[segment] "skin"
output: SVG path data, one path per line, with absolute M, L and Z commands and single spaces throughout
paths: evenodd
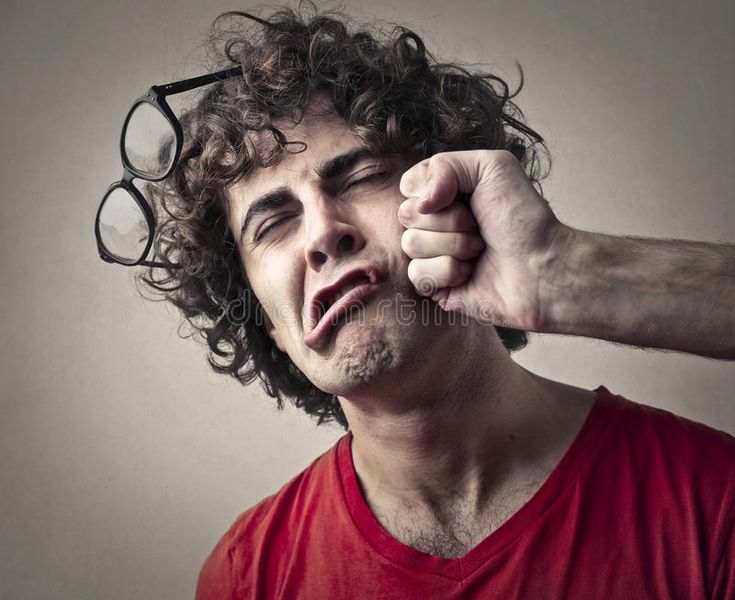
M 466 151 L 440 154 L 413 167 L 402 176 L 401 191 L 409 199 L 399 208 L 399 220 L 408 228 L 403 236 L 403 249 L 412 259 L 408 273 L 414 281 L 434 272 L 439 289 L 431 291 L 432 298 L 447 310 L 457 310 L 504 325 L 524 330 L 539 331 L 541 319 L 540 282 L 539 274 L 553 257 L 556 239 L 563 235 L 565 229 L 526 178 L 519 163 L 510 153 L 502 151 Z M 470 266 L 453 248 L 465 242 L 454 228 L 447 227 L 437 230 L 430 221 L 445 208 L 454 205 L 458 193 L 469 194 L 469 205 L 484 241 L 482 253 L 471 266 L 472 276 L 461 285 L 453 285 L 443 274 Z
M 283 127 L 289 138 L 306 142 L 308 148 L 302 153 L 286 155 L 277 165 L 255 173 L 230 190 L 230 219 L 234 230 L 239 232 L 249 206 L 265 194 L 285 187 L 294 198 L 288 204 L 253 221 L 244 239 L 239 240 L 240 253 L 253 290 L 269 316 L 268 330 L 275 342 L 319 388 L 340 395 L 347 394 L 390 373 L 395 366 L 419 359 L 427 343 L 441 331 L 448 332 L 442 310 L 429 327 L 402 327 L 393 317 L 396 296 L 413 303 L 417 311 L 427 310 L 430 302 L 418 295 L 405 275 L 409 260 L 400 250 L 400 236 L 403 230 L 395 215 L 403 199 L 397 185 L 407 163 L 396 156 L 387 160 L 367 157 L 336 177 L 326 180 L 317 175 L 318 168 L 330 159 L 363 146 L 340 119 L 333 116 L 325 117 L 320 110 L 316 115 L 309 115 L 296 127 Z M 331 334 L 327 344 L 315 350 L 305 346 L 304 336 L 310 329 L 307 300 L 318 290 L 332 283 L 349 270 L 370 265 L 377 266 L 388 277 L 364 305 L 359 318 L 346 321 Z M 340 249 L 340 242 L 346 235 L 353 241 L 348 252 Z M 263 235 L 264 228 L 284 219 Z
M 679 350 L 717 358 L 735 358 L 735 247 L 677 240 L 645 240 L 582 232 L 561 223 L 529 182 L 517 160 L 505 151 L 445 152 L 413 165 L 406 157 L 366 157 L 329 179 L 317 175 L 324 162 L 360 147 L 360 141 L 326 103 L 318 101 L 299 125 L 281 127 L 289 139 L 306 142 L 305 152 L 285 155 L 277 165 L 257 171 L 230 190 L 229 220 L 233 232 L 239 232 L 249 208 L 266 193 L 287 189 L 289 202 L 256 221 L 237 245 L 253 290 L 265 308 L 269 335 L 317 387 L 338 396 L 353 433 L 353 462 L 367 502 L 384 528 L 401 542 L 437 556 L 460 557 L 495 530 L 538 490 L 576 437 L 594 401 L 594 393 L 537 377 L 512 361 L 490 324 L 498 324 L 531 331 L 573 334 L 650 347 Z M 318 349 L 303 342 L 311 326 L 306 306 L 313 293 L 351 269 L 368 265 L 379 268 L 386 276 L 360 307 L 360 320 L 342 320 Z M 396 315 L 407 300 L 417 317 L 407 322 Z M 280 219 L 285 219 L 258 241 L 259 231 Z M 449 319 L 450 314 L 471 317 L 460 324 Z
M 399 208 L 399 219 L 408 228 L 403 237 L 403 248 L 412 259 L 408 271 L 414 281 L 432 276 L 440 289 L 427 291 L 446 310 L 458 310 L 492 322 L 529 331 L 578 335 L 646 347 L 676 350 L 719 359 L 735 359 L 735 246 L 680 240 L 656 240 L 607 235 L 578 230 L 561 223 L 527 179 L 519 163 L 507 151 L 482 151 L 440 153 L 410 168 L 401 179 L 401 190 L 409 199 Z M 470 265 L 471 274 L 463 284 L 455 285 L 443 276 L 470 264 L 453 250 L 463 240 L 457 227 L 435 226 L 429 218 L 456 204 L 457 192 L 466 193 L 486 249 Z
M 239 233 L 249 208 L 265 194 L 286 187 L 291 198 L 287 204 L 255 222 L 238 245 L 252 288 L 269 317 L 268 330 L 275 342 L 320 389 L 337 394 L 352 429 L 354 464 L 367 501 L 379 521 L 394 537 L 420 550 L 447 557 L 461 556 L 495 529 L 537 490 L 572 442 L 592 404 L 595 394 L 539 378 L 513 363 L 491 325 L 471 319 L 465 324 L 451 324 L 448 314 L 415 290 L 409 275 L 411 258 L 401 249 L 406 237 L 398 215 L 405 198 L 398 185 L 410 161 L 395 157 L 386 163 L 373 157 L 360 162 L 332 181 L 316 175 L 320 164 L 361 144 L 344 121 L 322 108 L 309 113 L 297 127 L 283 127 L 287 138 L 307 143 L 305 152 L 286 155 L 277 165 L 257 171 L 229 191 L 229 217 L 232 230 Z M 363 306 L 364 322 L 344 322 L 333 331 L 327 344 L 315 350 L 303 343 L 310 326 L 303 310 L 305 300 L 348 269 L 372 263 L 384 270 L 387 277 Z M 423 231 L 450 229 L 463 240 L 453 250 L 463 261 L 477 256 L 486 248 L 469 207 L 456 203 L 422 216 Z M 451 260 L 442 259 L 445 269 L 412 281 L 432 283 L 424 294 L 465 284 L 471 275 L 471 269 L 453 269 Z M 395 312 L 398 294 L 415 302 L 417 314 L 432 318 L 401 322 Z M 264 227 L 285 216 L 286 220 L 258 241 L 254 239 Z M 353 242 L 347 247 L 341 243 L 348 236 Z M 353 183 L 367 176 L 373 177 L 351 187 Z

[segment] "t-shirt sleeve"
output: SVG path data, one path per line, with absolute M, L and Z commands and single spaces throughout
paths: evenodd
M 220 543 L 216 546 L 203 565 L 198 577 L 195 600 L 228 600 L 233 598 L 234 583 L 233 578 L 233 560 L 227 544 Z

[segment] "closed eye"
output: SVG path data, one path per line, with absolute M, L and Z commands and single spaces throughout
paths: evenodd
M 378 170 L 380 171 L 375 171 L 366 175 L 347 182 L 343 189 L 345 191 L 364 184 L 374 182 L 379 182 L 386 178 L 390 175 L 389 171 L 385 170 Z
M 291 218 L 296 215 L 289 213 L 284 215 L 273 219 L 265 226 L 260 229 L 257 234 L 255 238 L 256 242 L 260 241 L 264 236 L 278 227 L 284 224 Z

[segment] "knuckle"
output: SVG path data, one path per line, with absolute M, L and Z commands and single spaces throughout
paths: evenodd
M 413 259 L 409 264 L 408 271 L 409 279 L 414 287 L 420 294 L 425 296 L 430 295 L 435 292 L 437 288 L 436 279 L 431 269 L 427 269 L 428 265 Z
M 503 149 L 494 151 L 494 161 L 500 165 L 509 167 L 517 165 L 518 161 L 514 155 L 508 150 Z
M 404 252 L 410 256 L 416 254 L 418 250 L 417 234 L 417 230 L 413 229 L 407 229 L 403 233 L 401 239 L 401 245 Z
M 429 165 L 428 160 L 424 160 L 415 164 L 406 170 L 402 175 L 399 184 L 399 191 L 405 196 L 411 196 L 419 194 L 425 185 L 425 181 L 427 176 L 427 169 Z
M 410 261 L 408 266 L 407 273 L 409 279 L 412 283 L 416 283 L 420 278 L 421 275 L 420 264 L 415 260 Z
M 452 260 L 451 269 L 451 277 L 456 280 L 461 274 L 462 269 L 461 266 L 462 262 L 461 264 L 458 260 Z
M 399 207 L 397 214 L 400 223 L 406 226 L 410 225 L 413 221 L 413 213 L 410 208 L 409 201 L 404 201 Z
M 453 285 L 463 280 L 464 276 L 464 263 L 456 259 L 452 258 L 451 263 L 448 269 L 448 280 L 452 282 Z
M 493 161 L 497 155 L 498 151 L 499 150 L 491 150 L 486 149 L 478 151 L 481 153 L 481 158 L 486 160 L 489 161 Z
M 451 236 L 449 244 L 449 254 L 454 257 L 460 258 L 464 258 L 472 253 L 472 242 L 470 237 L 466 234 L 460 233 L 450 234 Z
M 428 162 L 430 177 L 434 182 L 444 182 L 455 176 L 452 166 L 453 163 L 449 152 L 442 152 L 431 156 Z
M 430 168 L 435 166 L 443 162 L 443 157 L 447 152 L 440 152 L 433 155 L 427 159 L 427 163 Z
M 447 278 L 453 277 L 456 260 L 451 256 L 447 255 L 444 255 L 439 258 L 441 268 L 441 272 L 444 273 Z

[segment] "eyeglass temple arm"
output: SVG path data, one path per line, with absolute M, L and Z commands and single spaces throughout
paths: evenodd
M 181 268 L 179 265 L 171 263 L 166 263 L 144 260 L 134 265 L 125 265 L 128 266 L 141 266 L 159 268 L 177 269 Z M 101 259 L 107 263 L 116 264 L 114 263 L 123 264 L 125 263 L 119 263 L 107 254 L 98 244 L 98 252 Z
M 219 80 L 223 80 L 237 75 L 242 73 L 241 66 L 233 67 L 213 73 L 163 85 L 156 86 L 157 90 L 164 95 L 169 95 L 176 94 L 191 90 L 214 82 Z
M 134 266 L 140 266 L 160 268 L 177 269 L 182 268 L 176 264 L 160 263 L 162 262 L 150 261 L 144 260 Z

